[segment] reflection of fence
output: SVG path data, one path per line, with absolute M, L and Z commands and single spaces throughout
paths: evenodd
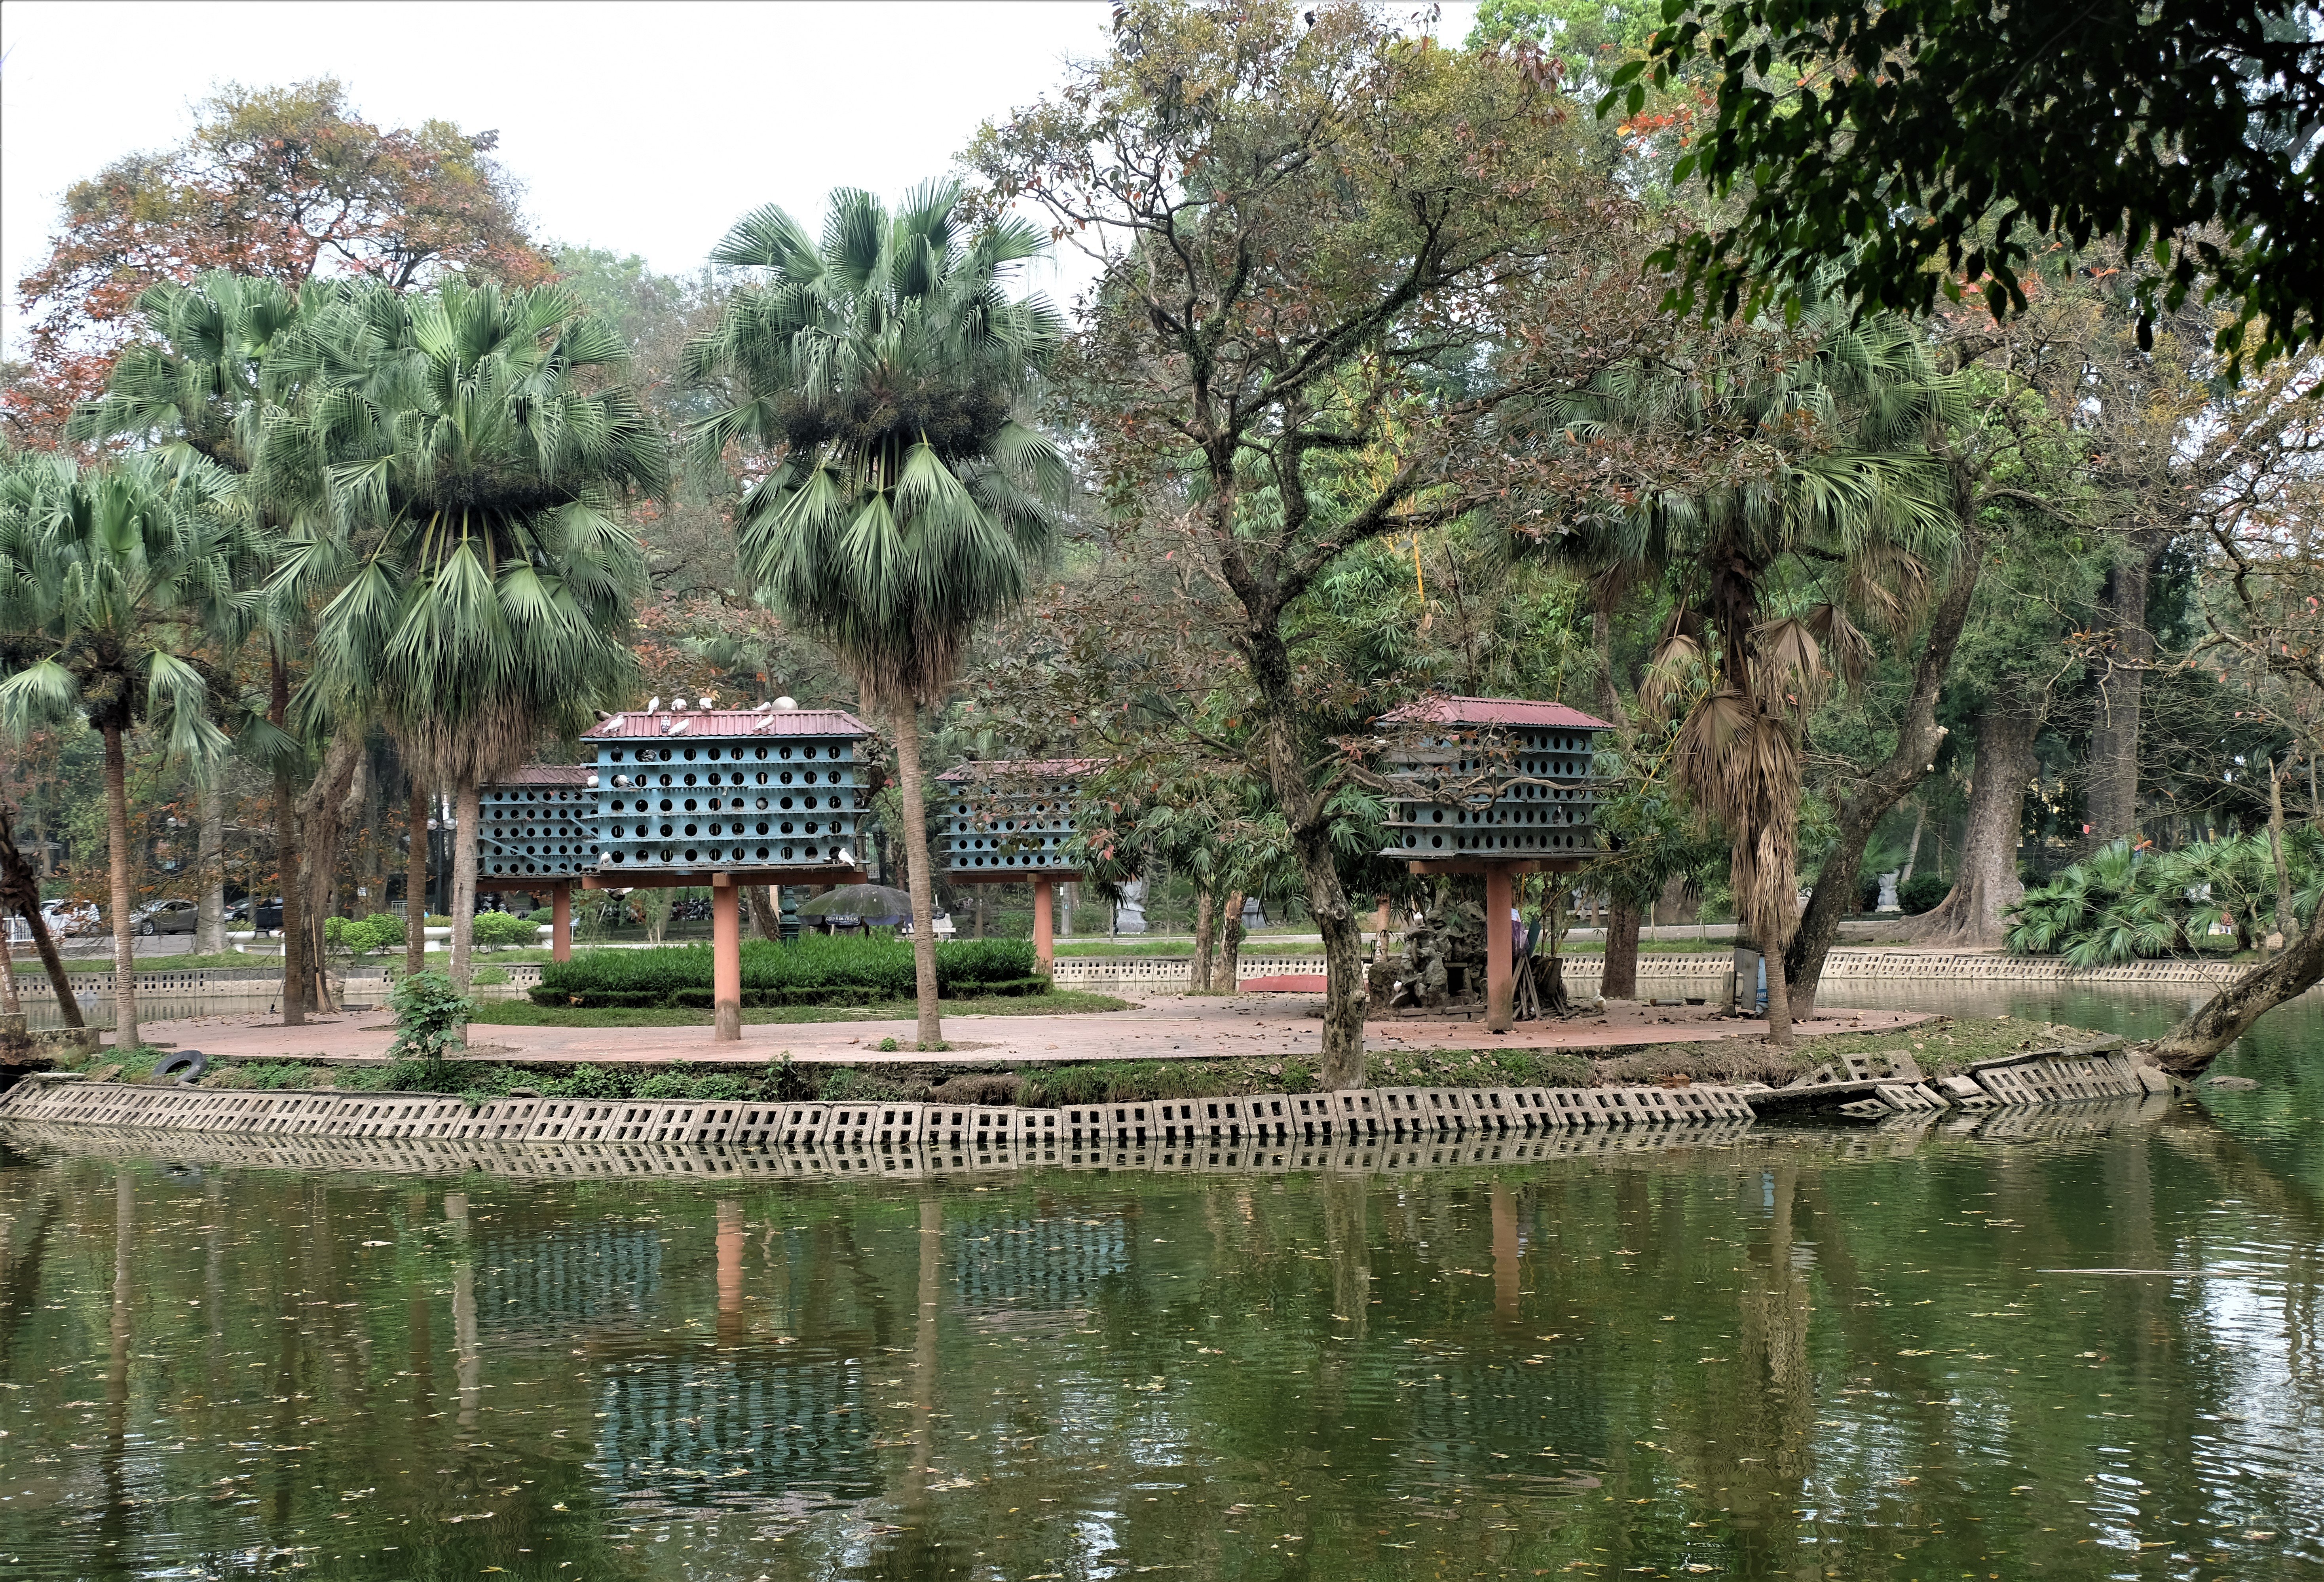
M 742 1494 L 776 1498 L 808 1493 L 851 1500 L 872 1497 L 882 1490 L 860 1365 L 755 1354 L 663 1358 L 613 1367 L 602 1383 L 593 1472 L 612 1495 L 683 1506 L 704 1505 Z
M 1544 1162 L 1566 1158 L 1637 1156 L 1732 1145 L 1746 1137 L 1776 1139 L 1743 1120 L 1609 1127 L 1507 1135 L 1379 1140 L 1331 1144 L 1157 1142 L 1047 1146 L 991 1156 L 991 1163 L 936 1150 L 798 1148 L 642 1143 L 537 1144 L 478 1139 L 361 1138 L 171 1132 L 37 1122 L 0 1115 L 0 1133 L 12 1142 L 85 1155 L 313 1170 L 342 1170 L 434 1175 L 474 1171 L 518 1179 L 655 1178 L 721 1184 L 742 1180 L 985 1178 L 1021 1168 L 1163 1173 L 1273 1174 L 1319 1170 L 1395 1174 Z M 1885 1151 L 1926 1135 L 1978 1138 L 2094 1133 L 2156 1118 L 2170 1110 L 2168 1096 L 2151 1095 L 2052 1108 L 1897 1115 L 1888 1125 L 1780 1133 L 1785 1143 L 1817 1138 L 1842 1150 Z
M 484 1327 L 534 1327 L 545 1322 L 589 1322 L 638 1311 L 659 1292 L 661 1259 L 660 1241 L 654 1230 L 600 1226 L 519 1237 L 493 1237 L 477 1246 L 479 1319 Z
M 1127 1239 L 1122 1222 L 1116 1217 L 1096 1226 L 1060 1218 L 980 1222 L 955 1240 L 955 1283 L 958 1303 L 964 1309 L 1074 1308 L 1093 1306 L 1107 1281 L 1128 1272 Z

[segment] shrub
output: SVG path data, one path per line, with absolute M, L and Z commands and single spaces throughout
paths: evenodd
M 1927 912 L 1941 902 L 1951 889 L 1951 882 L 1933 873 L 1919 872 L 1899 887 L 1898 899 L 1904 911 L 1910 916 Z
M 326 948 L 356 957 L 402 947 L 405 942 L 405 921 L 399 915 L 382 912 L 359 920 L 329 917 L 323 921 Z
M 512 981 L 508 969 L 499 967 L 484 967 L 475 971 L 471 976 L 471 986 L 505 985 Z
M 430 1067 L 440 1067 L 449 1050 L 465 1043 L 465 1031 L 473 1012 L 473 1004 L 458 991 L 448 976 L 439 970 L 427 970 L 402 977 L 390 991 L 390 1005 L 398 1021 L 397 1035 L 388 1052 L 392 1060 L 416 1060 Z
M 484 948 L 526 945 L 538 942 L 537 925 L 523 917 L 505 912 L 484 912 L 475 916 L 472 938 L 475 945 Z
M 808 935 L 789 945 L 752 939 L 742 944 L 742 1002 L 747 1006 L 862 1004 L 911 997 L 915 986 L 911 947 L 904 941 Z M 532 999 L 542 1005 L 588 1007 L 709 1006 L 712 1003 L 713 963 L 709 946 L 696 944 L 649 949 L 579 951 L 569 961 L 547 965 Z M 948 996 L 1037 992 L 1048 985 L 1038 975 L 1029 940 L 940 941 L 936 949 L 939 993 Z
M 537 926 L 552 924 L 554 921 L 554 908 L 540 908 L 525 915 L 526 921 Z

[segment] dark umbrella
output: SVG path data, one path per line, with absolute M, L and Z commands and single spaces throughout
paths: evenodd
M 798 906 L 798 916 L 835 920 L 852 919 L 856 922 L 871 926 L 891 926 L 908 921 L 912 912 L 909 894 L 890 886 L 865 884 L 840 886 Z

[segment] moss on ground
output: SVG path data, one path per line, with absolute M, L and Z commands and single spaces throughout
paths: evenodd
M 1313 1058 L 1004 1063 L 974 1060 L 893 1063 L 867 1068 L 775 1061 L 760 1068 L 510 1062 L 471 1057 L 431 1068 L 419 1061 L 330 1065 L 293 1059 L 221 1062 L 201 1079 L 204 1087 L 239 1089 L 322 1088 L 452 1093 L 479 1103 L 524 1087 L 551 1097 L 778 1101 L 805 1099 L 1024 1105 L 1036 1107 L 1264 1092 L 1311 1093 L 1320 1085 Z M 1753 1038 L 1645 1046 L 1609 1051 L 1450 1049 L 1373 1054 L 1367 1060 L 1367 1083 L 1376 1087 L 1583 1087 L 1653 1083 L 1683 1076 L 1696 1082 L 1765 1081 L 1776 1087 L 1842 1053 L 1906 1050 L 1934 1077 L 1997 1055 L 2089 1042 L 2098 1034 L 2065 1025 L 2001 1017 L 1935 1021 L 1904 1029 L 1806 1039 L 1786 1053 Z M 147 1075 L 164 1051 L 138 1050 L 127 1059 L 87 1060 L 81 1068 L 91 1081 L 136 1081 Z

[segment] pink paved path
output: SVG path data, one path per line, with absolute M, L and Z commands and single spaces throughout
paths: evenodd
M 1290 1057 L 1319 1053 L 1320 1021 L 1306 1013 L 1314 1002 L 1303 995 L 1248 994 L 1230 998 L 1158 996 L 1122 1012 L 1040 1016 L 957 1016 L 945 1018 L 945 1033 L 958 1053 L 975 1060 Z M 708 1026 L 623 1029 L 475 1025 L 471 1041 L 484 1058 L 556 1061 L 734 1061 L 759 1064 L 782 1058 L 825 1062 L 922 1061 L 917 1052 L 879 1053 L 876 1046 L 887 1037 L 907 1045 L 917 1036 L 914 1022 L 895 1021 L 744 1025 L 740 1044 L 714 1045 Z M 1480 1022 L 1454 1020 L 1387 1020 L 1368 1023 L 1368 1044 L 1379 1051 L 1421 1051 L 1439 1048 L 1587 1049 L 1715 1040 L 1765 1032 L 1765 1022 L 1717 1017 L 1700 1007 L 1653 1008 L 1631 1004 L 1569 1021 L 1525 1022 L 1506 1035 L 1486 1032 Z M 213 1058 L 300 1057 L 327 1059 L 380 1059 L 392 1038 L 381 1012 L 364 1012 L 288 1029 L 267 1016 L 220 1016 L 145 1024 L 149 1040 L 201 1050 Z M 1927 1020 L 1922 1013 L 1831 1009 L 1795 1030 L 1804 1035 L 1893 1029 Z

